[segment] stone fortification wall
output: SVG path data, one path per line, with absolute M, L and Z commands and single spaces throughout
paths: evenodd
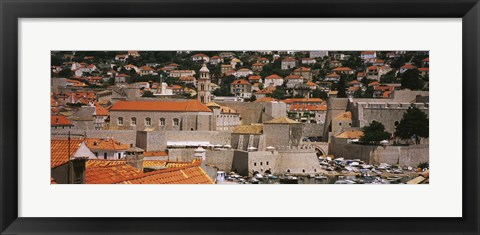
M 302 137 L 316 137 L 321 136 L 323 135 L 323 131 L 324 125 L 320 123 L 303 123 L 303 130 Z
M 370 164 L 375 164 L 386 163 L 394 165 L 417 167 L 420 163 L 429 161 L 429 145 L 425 144 L 405 146 L 373 146 L 341 143 L 340 141 L 335 141 L 333 137 L 329 147 L 329 153 L 337 158 L 342 157 L 346 159 L 360 159 Z
M 234 150 L 230 149 L 220 150 L 215 150 L 207 149 L 206 154 L 206 164 L 212 165 L 216 166 L 219 170 L 229 172 L 232 170 L 232 166 L 234 155 Z M 196 149 L 190 148 L 178 148 L 173 149 L 168 149 L 168 160 L 175 161 L 192 161 L 194 156 L 194 150 Z
M 113 138 L 118 141 L 125 144 L 131 144 L 136 145 L 136 131 L 132 130 L 84 130 L 70 129 L 72 130 L 64 129 L 58 129 L 56 130 L 51 130 L 52 138 L 57 138 L 55 137 L 63 138 L 67 138 L 69 130 L 73 134 L 82 135 L 86 134 L 86 138 Z M 78 138 L 78 136 L 72 136 L 72 138 Z M 60 135 L 54 135 L 56 134 L 62 134 Z

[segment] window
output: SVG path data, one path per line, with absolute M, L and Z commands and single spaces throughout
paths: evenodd
M 98 152 L 94 152 L 95 157 L 99 158 L 98 157 Z
M 255 167 L 257 165 L 255 161 L 254 164 Z
M 145 117 L 145 125 L 147 126 L 151 126 L 151 118 L 147 117 L 146 119 Z
M 173 126 L 178 126 L 179 124 L 179 119 L 175 118 L 173 120 Z
M 121 159 L 121 153 L 117 153 L 118 159 Z
M 340 127 L 342 124 L 343 123 L 339 123 Z
M 269 165 L 269 163 L 270 162 L 266 161 L 266 165 Z
M 131 120 L 131 125 L 134 126 L 136 125 L 136 121 L 137 121 L 135 117 L 132 117 Z
M 107 159 L 107 153 L 105 151 L 104 155 L 104 159 Z
M 123 125 L 123 118 L 121 117 L 120 116 L 117 120 L 118 125 L 121 125 L 119 126 Z
M 261 167 L 263 164 L 263 162 L 260 162 Z
M 161 126 L 165 126 L 165 118 L 160 118 L 160 122 L 159 125 Z
M 204 91 L 205 89 L 205 85 L 203 84 L 201 84 L 201 89 L 199 90 Z
M 396 120 L 394 123 L 395 126 L 398 126 L 399 124 L 398 120 L 397 122 Z

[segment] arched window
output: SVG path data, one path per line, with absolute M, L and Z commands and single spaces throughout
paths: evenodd
M 132 117 L 131 120 L 131 125 L 134 126 L 137 124 L 137 120 L 136 117 Z
M 200 98 L 201 103 L 204 103 L 204 97 L 203 94 Z
M 120 126 L 124 124 L 123 122 L 123 118 L 122 117 L 118 117 L 117 122 L 119 126 L 120 124 Z
M 394 126 L 398 126 L 399 124 L 398 120 L 397 122 L 396 120 L 394 123 Z
M 174 118 L 173 121 L 173 126 L 179 126 L 179 119 L 178 118 Z
M 165 126 L 165 118 L 160 118 L 159 126 L 160 125 L 161 126 Z
M 201 89 L 199 90 L 204 91 L 205 89 L 205 85 L 203 84 L 201 84 Z
M 148 117 L 146 118 L 145 119 L 145 125 L 147 126 L 151 126 L 151 119 L 152 118 Z

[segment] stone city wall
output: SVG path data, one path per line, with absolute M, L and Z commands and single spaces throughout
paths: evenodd
M 376 164 L 385 163 L 393 165 L 408 166 L 416 167 L 420 163 L 429 161 L 429 145 L 425 144 L 405 146 L 375 146 L 340 143 L 332 138 L 332 141 L 329 146 L 329 154 L 333 155 L 337 158 L 354 159 L 360 159 L 370 164 Z
M 58 129 L 56 130 L 51 130 L 52 138 L 67 138 L 70 130 L 70 134 L 82 135 L 86 134 L 86 138 L 108 138 L 106 137 L 112 138 L 112 137 L 116 140 L 124 144 L 131 144 L 136 145 L 136 131 L 132 130 L 84 130 L 70 129 L 72 130 L 66 129 Z M 79 138 L 79 136 L 72 136 L 72 138 Z M 55 135 L 59 133 L 61 135 Z
M 232 167 L 234 155 L 234 150 L 230 149 L 216 150 L 206 149 L 206 163 L 213 166 L 218 167 L 219 170 L 223 171 L 228 172 L 232 171 Z M 168 150 L 168 156 L 167 160 L 174 161 L 181 161 L 188 162 L 192 161 L 194 157 L 194 153 L 195 149 L 193 148 L 173 148 Z
M 323 131 L 324 125 L 319 123 L 303 123 L 303 130 L 302 137 L 316 137 L 321 136 L 323 135 Z

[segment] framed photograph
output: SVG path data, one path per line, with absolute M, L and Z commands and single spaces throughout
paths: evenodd
M 189 233 L 256 234 L 272 233 L 308 234 L 479 234 L 479 161 L 478 157 L 479 27 L 480 8 L 477 1 L 282 1 L 160 1 L 20 1 L 1 1 L 1 53 L 0 104 L 1 234 L 55 233 L 62 234 L 78 233 L 173 234 Z

